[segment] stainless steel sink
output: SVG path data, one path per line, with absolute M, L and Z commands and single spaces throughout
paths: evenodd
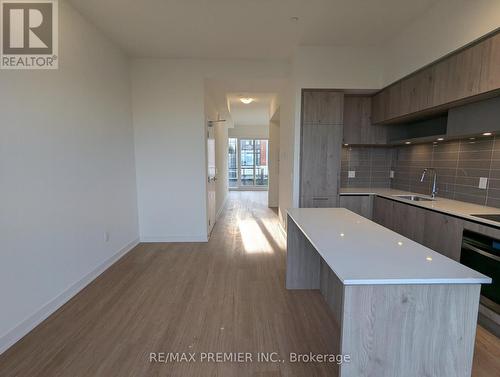
M 415 195 L 392 195 L 395 197 L 412 201 L 433 201 L 436 200 L 428 197 L 427 197 Z

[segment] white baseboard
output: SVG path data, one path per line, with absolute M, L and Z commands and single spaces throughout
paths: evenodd
M 218 211 L 216 215 L 216 219 L 220 219 L 219 218 L 223 211 L 227 203 L 229 195 L 226 195 L 226 196 L 222 205 Z
M 47 318 L 79 292 L 94 280 L 123 256 L 133 249 L 139 242 L 138 238 L 125 246 L 86 275 L 63 292 L 48 302 L 30 316 L 4 335 L 0 337 L 0 355 L 17 342 Z
M 180 242 L 184 243 L 195 242 L 207 242 L 208 240 L 207 235 L 201 235 L 197 236 L 144 236 L 140 238 L 140 242 L 147 243 L 165 243 Z

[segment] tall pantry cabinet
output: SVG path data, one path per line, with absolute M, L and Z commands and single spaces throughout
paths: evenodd
M 300 175 L 300 208 L 337 207 L 339 203 L 340 177 L 343 129 L 344 94 L 338 91 L 305 89 L 302 93 Z

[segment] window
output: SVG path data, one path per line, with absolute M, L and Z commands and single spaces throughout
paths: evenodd
M 243 139 L 229 138 L 228 164 L 229 188 L 253 188 L 251 187 L 267 188 L 269 179 L 268 174 L 268 140 L 264 139 Z
M 238 164 L 237 159 L 238 155 L 237 144 L 238 143 L 236 138 L 229 138 L 228 164 L 229 189 L 230 188 L 234 188 L 238 187 Z

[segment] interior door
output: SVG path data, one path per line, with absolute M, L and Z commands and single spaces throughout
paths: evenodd
M 216 155 L 215 143 L 214 128 L 213 126 L 207 126 L 207 175 L 208 179 L 207 188 L 207 207 L 208 237 L 211 233 L 216 221 L 216 184 L 217 178 L 216 159 L 215 155 Z

